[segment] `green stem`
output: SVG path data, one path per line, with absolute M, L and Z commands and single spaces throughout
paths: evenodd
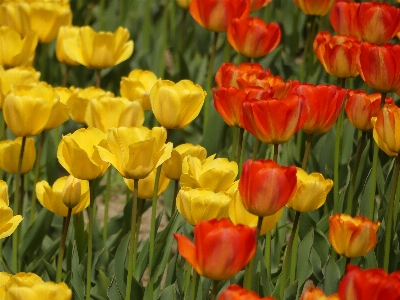
M 384 264 L 383 269 L 387 272 L 389 272 L 389 261 L 390 251 L 392 236 L 393 222 L 394 204 L 398 182 L 400 167 L 400 156 L 396 157 L 396 166 L 394 174 L 393 185 L 392 189 L 391 196 L 387 212 L 387 219 L 385 231 L 384 258 Z
M 235 155 L 237 151 L 236 152 L 238 140 L 239 128 L 234 126 L 233 129 L 233 133 L 232 148 L 230 156 L 230 160 L 233 161 L 235 160 Z
M 100 88 L 101 86 L 101 70 L 96 70 L 96 88 Z
M 182 18 L 181 23 L 180 33 L 178 37 L 178 44 L 177 49 L 179 54 L 182 54 L 183 50 L 184 38 L 186 34 L 186 21 L 188 13 L 188 10 L 184 9 L 186 10 L 183 10 L 183 14 Z
M 280 299 L 284 299 L 284 293 L 286 285 L 286 282 L 289 265 L 289 258 L 290 260 L 293 245 L 294 237 L 295 237 L 299 221 L 300 213 L 301 212 L 296 212 L 290 237 L 287 246 L 285 255 L 281 274 L 280 287 Z
M 305 172 L 306 171 L 307 163 L 309 155 L 311 148 L 312 141 L 313 135 L 314 134 L 308 134 L 307 140 L 306 142 L 306 146 L 302 163 L 302 168 Z
M 252 156 L 252 160 L 256 160 L 260 145 L 260 141 L 259 139 L 255 137 L 253 148 Z
M 243 145 L 244 129 L 245 128 L 240 128 L 239 133 L 239 140 L 237 150 L 236 161 L 239 167 L 240 164 L 240 162 L 242 151 Z
M 174 180 L 174 193 L 173 197 L 171 213 L 171 218 L 175 212 L 176 208 L 176 199 L 179 189 L 179 180 Z
M 269 287 L 270 287 L 269 282 L 271 282 L 271 241 L 272 237 L 271 235 L 271 231 L 270 231 L 266 233 L 265 240 L 265 250 L 264 254 L 266 271 L 267 271 L 267 294 L 270 294 Z
M 254 271 L 254 267 L 256 258 L 256 253 L 253 258 L 250 262 L 246 267 L 245 269 L 244 280 L 243 286 L 245 289 L 252 290 L 252 279 Z M 257 230 L 256 233 L 256 252 L 257 250 L 258 240 L 259 238 L 262 225 L 263 218 L 262 216 L 258 216 Z
M 204 115 L 203 126 L 203 130 L 205 129 L 209 118 L 210 101 L 211 90 L 213 78 L 213 70 L 217 44 L 218 36 L 218 32 L 214 32 L 212 47 L 211 49 L 209 62 L 207 75 L 206 90 L 208 94 L 204 103 Z
M 62 230 L 62 234 L 60 244 L 56 274 L 56 283 L 62 282 L 61 281 L 62 272 L 62 268 L 64 253 L 65 245 L 71 216 L 72 210 L 71 208 L 68 208 L 68 213 L 66 217 L 64 217 L 63 227 Z
M 351 174 L 351 179 L 349 189 L 348 197 L 347 201 L 346 214 L 353 216 L 355 212 L 355 207 L 353 207 L 354 203 L 354 191 L 358 173 L 358 171 L 363 150 L 364 150 L 367 132 L 363 131 L 360 140 L 355 163 L 352 175 Z
M 213 285 L 211 297 L 211 300 L 215 300 L 217 299 L 218 289 L 218 285 L 219 281 L 217 280 L 213 280 Z
M 111 184 L 112 172 L 112 168 L 108 168 L 107 173 L 106 190 L 104 196 L 104 206 L 103 233 L 103 237 L 105 247 L 106 245 L 106 244 L 108 236 L 108 221 L 109 203 L 111 191 Z
M 146 53 L 148 52 L 150 46 L 151 28 L 151 22 L 152 24 L 151 16 L 152 16 L 151 12 L 152 0 L 146 0 L 145 3 L 146 3 L 144 15 L 143 29 L 142 33 L 143 39 L 143 52 Z
M 230 62 L 231 60 L 231 49 L 232 49 L 227 39 L 225 40 L 224 53 L 224 62 Z
M 160 78 L 164 78 L 165 68 L 165 53 L 167 48 L 168 38 L 168 15 L 169 17 L 168 11 L 168 7 L 170 0 L 166 0 L 166 2 L 164 8 L 162 23 L 162 43 L 161 54 L 159 58 L 158 64 L 160 68 L 159 72 L 159 76 Z
M 199 277 L 199 276 L 196 271 L 192 268 L 193 270 L 192 278 L 191 289 L 190 296 L 190 300 L 195 300 L 196 298 L 196 293 L 197 295 L 196 290 L 197 281 Z
M 371 174 L 371 182 L 372 186 L 369 199 L 369 205 L 368 218 L 372 220 L 373 222 L 374 218 L 374 212 L 376 200 L 376 192 L 377 172 L 378 156 L 379 152 L 379 148 L 375 141 L 371 137 L 371 143 L 373 143 L 373 156 Z
M 278 152 L 279 144 L 274 144 L 273 152 L 274 151 L 273 157 L 273 161 L 276 162 L 277 162 L 278 158 Z
M 310 26 L 309 24 L 310 29 L 308 32 L 308 34 L 304 43 L 304 50 L 302 63 L 301 68 L 301 76 L 300 78 L 301 82 L 305 82 L 306 65 L 307 67 L 308 58 L 311 46 L 312 43 L 314 39 L 313 37 L 316 24 L 315 17 L 316 16 L 310 16 Z
M 67 85 L 68 80 L 68 76 L 70 68 L 70 66 L 66 65 L 65 64 L 65 69 L 63 77 L 62 86 L 62 87 L 66 87 Z
M 297 258 L 298 248 L 298 228 L 297 228 L 293 242 L 292 250 L 290 256 L 291 254 L 291 262 L 290 267 L 289 282 L 292 283 L 295 281 L 296 273 Z
M 106 20 L 104 20 L 106 1 L 104 0 L 100 0 L 100 30 L 104 30 L 104 21 Z
M 87 265 L 86 286 L 86 300 L 90 300 L 91 298 L 90 294 L 91 288 L 92 263 L 93 247 L 93 232 L 94 214 L 95 192 L 95 186 L 94 188 L 95 183 L 93 179 L 89 181 L 90 197 L 89 214 L 88 233 L 88 244 Z
M 192 267 L 188 262 L 185 262 L 185 267 L 186 271 L 185 276 L 184 287 L 183 292 L 184 290 L 184 300 L 187 297 L 186 292 L 188 289 L 189 288 L 191 275 Z

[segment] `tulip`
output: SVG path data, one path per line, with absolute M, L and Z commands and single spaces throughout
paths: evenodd
M 79 180 L 71 175 L 59 178 L 55 181 L 52 187 L 45 181 L 38 182 L 35 189 L 37 198 L 43 207 L 56 214 L 65 217 L 68 215 L 68 208 L 72 209 L 71 214 L 76 214 L 84 210 L 88 206 L 90 201 L 89 184 L 88 180 Z
M 30 26 L 29 7 L 29 3 L 22 1 L 2 1 L 2 3 L 0 6 L 0 25 L 5 25 L 10 27 L 14 29 L 21 36 L 27 36 L 32 32 Z M 36 45 L 37 43 L 37 36 L 36 38 Z M 12 49 L 12 47 L 9 48 Z
M 26 36 L 22 38 L 13 28 L 6 26 L 0 26 L 0 64 L 6 69 L 14 67 L 23 66 L 31 66 L 33 61 L 38 40 L 35 33 L 30 33 Z
M 356 20 L 357 16 L 357 11 L 360 3 L 355 2 L 337 1 L 333 6 L 330 15 L 330 22 L 333 28 L 337 34 L 342 35 L 349 36 L 353 36 L 360 40 L 361 38 L 357 22 Z
M 158 122 L 167 129 L 182 129 L 189 125 L 199 114 L 205 99 L 206 93 L 201 86 L 194 83 L 188 80 L 182 80 L 175 84 L 174 82 L 166 80 L 158 80 L 154 85 L 150 92 L 150 101 L 153 112 Z
M 397 157 L 399 153 L 391 151 L 386 144 L 378 134 L 376 130 L 373 130 L 373 137 L 375 141 L 379 148 L 383 151 L 389 156 L 393 157 Z M 372 125 L 375 126 L 377 118 L 378 117 L 372 117 L 371 120 Z
M 217 111 L 229 126 L 243 127 L 241 120 L 241 116 L 243 112 L 242 105 L 245 100 L 247 96 L 247 93 L 237 88 L 233 87 L 225 88 L 227 87 L 221 87 L 216 90 L 213 90 L 214 106 Z
M 333 294 L 329 296 L 326 296 L 322 290 L 313 286 L 311 286 L 304 292 L 300 298 L 300 300 L 340 300 L 337 294 Z
M 295 193 L 297 184 L 296 169 L 294 166 L 286 167 L 281 167 L 275 162 L 271 160 L 261 160 L 253 161 L 249 158 L 243 165 L 241 178 L 239 180 L 239 191 L 242 198 L 245 209 L 251 213 L 258 216 L 268 216 L 274 214 L 284 206 L 285 206 Z
M 223 158 L 214 159 L 215 154 L 202 162 L 199 158 L 188 156 L 183 159 L 182 168 L 182 173 L 180 180 L 181 187 L 197 188 L 208 189 L 215 192 L 225 192 L 233 185 L 238 173 L 238 166 L 236 162 Z
M 297 6 L 301 9 L 304 14 L 309 15 L 314 15 L 323 16 L 327 14 L 329 12 L 336 0 L 293 0 L 296 6 Z
M 328 73 L 339 78 L 346 78 L 358 76 L 359 72 L 356 66 L 356 62 L 358 58 L 359 54 L 360 42 L 355 38 L 351 36 L 350 37 L 344 36 L 334 36 L 332 37 L 328 31 L 323 31 L 318 33 L 314 41 L 313 47 L 314 51 L 325 70 Z
M 5 181 L 1 180 L 0 181 L 0 199 L 4 201 L 8 207 L 9 204 L 8 188 L 8 184 Z
M 272 2 L 272 0 L 250 0 L 250 11 L 253 12 L 258 10 L 268 5 L 268 4 Z
M 70 300 L 72 297 L 72 292 L 70 288 L 63 282 L 59 283 L 49 282 L 42 282 L 44 283 L 34 284 L 30 286 L 23 286 L 21 287 L 16 285 L 10 286 L 5 286 L 5 299 L 22 300 L 26 299 L 35 300 L 51 299 L 62 300 Z
M 35 68 L 27 67 L 17 67 L 6 70 L 0 66 L 0 109 L 3 109 L 3 104 L 5 97 L 9 92 L 12 85 L 19 84 L 29 85 L 30 84 L 39 82 L 40 72 L 36 72 Z
M 17 174 L 18 169 L 19 157 L 21 150 L 22 142 L 22 138 L 20 137 L 13 141 L 11 140 L 5 140 L 0 142 L 0 169 L 13 174 Z M 25 143 L 23 160 L 21 168 L 21 174 L 25 174 L 32 170 L 34 164 L 36 159 L 35 142 L 33 138 L 27 138 Z
M 155 182 L 157 169 L 154 169 L 147 177 L 138 180 L 138 198 L 145 199 L 152 199 L 155 185 Z M 165 175 L 163 171 L 161 171 L 159 181 L 158 187 L 158 191 L 157 196 L 161 195 L 167 188 L 169 184 L 170 180 Z M 132 192 L 134 191 L 134 180 L 132 179 L 128 179 L 124 178 L 125 183 Z
M 262 297 L 262 298 L 256 293 L 252 291 L 247 290 L 238 285 L 229 285 L 227 289 L 221 293 L 218 299 L 219 300 L 272 300 L 276 299 L 272 297 Z
M 153 127 L 151 130 L 145 127 L 120 127 L 110 129 L 107 136 L 107 146 L 101 145 L 97 148 L 99 152 L 101 159 L 112 164 L 124 178 L 133 179 L 142 179 L 146 177 L 156 168 L 171 156 L 172 147 L 172 143 L 166 143 L 167 134 L 165 128 L 161 127 Z
M 237 66 L 232 63 L 223 63 L 217 71 L 215 77 L 215 81 L 218 88 L 223 87 L 229 88 L 230 87 L 234 87 L 238 88 L 236 81 L 237 78 L 247 72 L 254 73 L 260 72 L 265 73 L 264 68 L 260 64 L 256 63 L 243 63 Z
M 72 39 L 77 39 L 79 36 L 79 27 L 75 26 L 61 26 L 58 31 L 56 46 L 56 56 L 58 61 L 69 66 L 75 66 L 80 65 L 80 63 L 76 61 L 69 58 L 66 54 L 63 47 L 63 41 L 69 38 Z
M 182 163 L 184 158 L 188 156 L 197 157 L 202 163 L 206 159 L 207 153 L 206 149 L 199 145 L 194 146 L 194 145 L 189 143 L 185 143 L 177 146 L 176 148 L 172 149 L 171 157 L 163 163 L 162 169 L 164 172 L 166 177 L 173 180 L 179 180 L 182 173 Z
M 315 210 L 322 206 L 325 203 L 327 195 L 332 188 L 334 182 L 330 179 L 325 179 L 321 173 L 315 173 L 307 174 L 302 168 L 297 168 L 297 188 L 295 193 L 293 197 L 287 204 L 287 206 L 298 212 L 307 212 Z
M 380 222 L 373 222 L 367 218 L 362 216 L 352 217 L 345 214 L 335 214 L 329 218 L 329 241 L 336 252 L 341 255 L 351 258 L 362 256 L 368 253 L 376 244 L 376 233 L 380 225 Z
M 247 17 L 250 11 L 250 4 L 249 0 L 192 0 L 191 4 L 189 9 L 192 16 L 197 23 L 208 30 L 216 32 L 222 32 L 226 31 L 231 21 L 236 18 L 242 19 Z
M 253 257 L 256 249 L 255 228 L 239 225 L 234 225 L 227 219 L 221 219 L 220 221 L 214 220 L 201 222 L 197 224 L 194 230 L 194 244 L 185 236 L 178 234 L 174 234 L 174 238 L 178 241 L 178 251 L 193 267 L 199 275 L 215 280 L 222 280 L 230 278 L 243 268 Z
M 129 31 L 125 28 L 119 27 L 114 33 L 110 32 L 96 32 L 89 26 L 80 27 L 80 31 L 77 38 L 72 37 L 64 39 L 62 42 L 62 46 L 66 55 L 70 59 L 79 63 L 91 69 L 99 70 L 114 66 L 128 59 L 132 55 L 134 46 L 133 41 L 129 39 Z
M 358 90 L 354 91 L 351 91 L 345 105 L 345 109 L 349 122 L 355 127 L 360 130 L 369 131 L 373 129 L 373 126 L 371 122 L 371 118 L 377 116 L 380 110 L 381 100 L 381 93 L 366 94 L 364 91 Z
M 1 198 L 0 201 L 0 239 L 2 239 L 11 235 L 16 229 L 18 225 L 19 225 L 23 218 L 21 215 L 17 215 L 13 216 L 13 212 L 12 210 L 8 205 L 8 195 L 6 199 Z
M 4 118 L 7 125 L 15 136 L 19 136 L 19 137 L 36 135 L 42 132 L 45 128 L 49 120 L 54 105 L 56 105 L 59 100 L 59 98 L 52 87 L 44 82 L 32 85 L 20 85 L 12 86 L 9 93 L 4 99 L 3 108 Z
M 228 213 L 229 205 L 231 201 L 231 197 L 224 192 L 216 192 L 206 189 L 197 189 L 182 187 L 179 191 L 176 198 L 176 205 L 177 209 L 180 213 L 191 225 L 195 225 L 202 221 L 208 221 L 214 219 L 228 218 Z
M 307 120 L 307 112 L 304 108 L 304 97 L 295 94 L 291 94 L 281 100 L 275 98 L 263 100 L 250 99 L 249 101 L 245 101 L 243 105 L 243 118 L 242 123 L 244 128 L 263 142 L 273 144 L 280 144 L 289 141 L 294 134 L 296 134 Z
M 279 25 L 276 23 L 270 23 L 266 24 L 261 18 L 247 18 L 245 19 L 234 19 L 230 24 L 227 31 L 227 39 L 231 46 L 239 53 L 250 58 L 257 58 L 265 55 L 274 50 L 279 44 L 281 37 L 281 31 Z
M 360 56 L 357 65 L 361 78 L 365 81 L 366 84 L 382 93 L 393 92 L 400 88 L 400 61 L 397 59 L 400 54 L 400 45 L 386 44 L 382 46 L 378 46 L 370 43 L 362 42 L 360 49 Z
M 129 73 L 128 77 L 122 77 L 120 84 L 120 90 L 121 96 L 126 98 L 132 101 L 139 101 L 142 105 L 144 110 L 151 110 L 150 96 L 150 92 L 152 88 L 157 81 L 157 76 L 153 72 L 146 70 L 141 70 L 133 70 Z
M 342 109 L 346 94 L 346 90 L 337 87 L 333 85 L 321 85 L 315 86 L 311 84 L 303 84 L 293 88 L 292 92 L 296 94 L 304 97 L 304 109 L 307 113 L 307 118 L 301 129 L 308 134 L 322 134 L 327 132 L 335 123 Z
M 85 123 L 90 127 L 94 127 L 99 129 L 106 133 L 107 133 L 109 128 L 125 126 L 128 127 L 138 127 L 143 125 L 144 119 L 144 111 L 139 101 L 129 101 L 128 99 L 120 97 L 112 97 L 103 95 L 98 98 L 94 98 L 90 99 L 85 113 Z
M 340 300 L 361 300 L 365 299 L 372 300 L 379 300 L 383 299 L 388 300 L 396 300 L 400 298 L 400 291 L 398 283 L 392 274 L 388 275 L 383 269 L 374 268 L 374 269 L 363 270 L 356 266 L 350 264 L 347 267 L 347 271 L 340 283 L 338 292 Z
M 79 179 L 90 180 L 100 177 L 104 174 L 109 166 L 109 163 L 104 161 L 100 158 L 98 150 L 95 146 L 107 147 L 107 135 L 100 130 L 95 128 L 86 128 L 88 129 L 81 128 L 72 133 L 63 136 L 61 141 L 59 144 L 57 152 L 57 157 L 60 163 L 66 170 L 70 174 Z
M 54 89 L 58 96 L 59 96 L 61 104 L 62 103 L 67 104 L 68 101 L 72 94 L 72 89 L 64 87 L 55 87 Z M 69 109 L 68 110 L 69 112 Z

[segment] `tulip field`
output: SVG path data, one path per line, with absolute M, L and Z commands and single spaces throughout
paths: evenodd
M 0 0 L 0 300 L 131 300 L 246 300 L 260 299 L 295 300 L 400 300 L 400 181 L 400 1 L 302 0 Z

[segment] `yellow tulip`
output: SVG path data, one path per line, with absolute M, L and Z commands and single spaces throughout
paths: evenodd
M 373 137 L 375 141 L 379 148 L 383 151 L 389 156 L 393 157 L 397 157 L 398 155 L 398 153 L 390 150 L 387 145 L 381 137 L 379 136 L 375 127 L 376 123 L 377 117 L 372 117 L 371 120 L 372 125 L 374 126 L 373 133 Z
M 125 126 L 126 127 L 135 127 L 142 126 L 144 122 L 144 112 L 141 104 L 137 101 L 132 102 L 125 98 L 119 97 L 112 97 L 103 95 L 98 98 L 92 98 L 89 102 L 86 110 L 85 121 L 88 126 L 97 128 L 107 133 L 109 128 Z
M 6 69 L 14 67 L 23 66 L 31 66 L 32 64 L 35 53 L 35 51 L 38 41 L 37 37 L 35 33 L 30 33 L 22 39 L 20 34 L 12 28 L 7 26 L 2 26 L 0 29 L 0 64 Z
M 183 9 L 189 9 L 189 7 L 191 3 L 192 0 L 176 0 L 177 3 L 179 7 L 181 7 Z
M 134 44 L 132 40 L 129 40 L 130 35 L 128 29 L 120 27 L 113 33 L 111 32 L 95 32 L 90 26 L 84 26 L 79 29 L 80 31 L 77 38 L 67 38 L 62 41 L 62 46 L 66 55 L 72 60 L 76 61 L 87 67 L 95 70 L 108 68 L 116 65 L 128 59 L 133 53 Z
M 68 173 L 79 179 L 90 180 L 100 177 L 104 174 L 109 166 L 109 163 L 104 161 L 100 158 L 99 153 L 96 146 L 100 146 L 106 149 L 108 148 L 106 134 L 100 130 L 95 128 L 88 128 L 86 129 L 82 128 L 75 131 L 75 133 L 64 135 L 58 147 L 57 153 L 57 157 L 61 165 L 66 169 Z
M 72 214 L 78 213 L 85 209 L 89 204 L 90 201 L 89 184 L 87 180 L 80 180 L 70 175 L 71 176 L 65 176 L 60 178 L 55 181 L 52 187 L 45 181 L 38 182 L 35 189 L 37 198 L 43 207 L 56 214 L 65 217 L 68 215 L 68 208 L 72 208 Z
M 153 112 L 158 122 L 163 126 L 169 129 L 182 129 L 189 125 L 199 114 L 205 99 L 206 93 L 201 86 L 194 83 L 188 80 L 182 80 L 175 84 L 174 82 L 166 80 L 158 80 L 154 85 L 150 92 L 150 101 Z
M 54 105 L 59 101 L 59 97 L 51 86 L 43 82 L 32 85 L 18 85 L 12 86 L 10 92 L 4 99 L 3 108 L 4 118 L 7 125 L 15 136 L 30 136 L 39 134 L 44 130 L 49 120 Z
M 74 89 L 70 97 L 68 98 L 67 103 L 70 109 L 70 115 L 71 119 L 78 123 L 83 125 L 87 125 L 85 119 L 86 110 L 90 99 L 99 97 L 103 95 L 106 95 L 113 98 L 114 94 L 113 93 L 104 91 L 104 90 L 92 86 L 87 88 L 83 89 L 78 88 Z
M 194 146 L 193 144 L 188 143 L 182 144 L 177 146 L 176 148 L 172 149 L 171 156 L 167 161 L 165 161 L 162 167 L 165 174 L 168 178 L 175 180 L 179 180 L 182 173 L 182 164 L 183 160 L 186 156 L 197 157 L 201 162 L 204 161 L 207 155 L 207 150 L 203 147 L 199 145 Z
M 54 89 L 55 91 L 58 95 L 61 103 L 67 104 L 67 103 L 69 99 L 72 94 L 72 90 L 70 88 L 62 87 L 55 87 Z
M 13 141 L 11 140 L 5 140 L 0 142 L 0 168 L 9 173 L 17 174 L 19 159 L 22 143 L 22 138 L 20 137 Z M 24 150 L 23 161 L 21 170 L 21 174 L 28 173 L 33 167 L 34 163 L 36 159 L 36 154 L 35 143 L 33 138 L 26 138 L 26 141 Z
M 0 180 L 0 199 L 4 201 L 8 207 L 9 204 L 8 189 L 8 186 L 6 182 L 2 180 Z
M 374 127 L 373 132 L 374 138 L 380 148 L 384 151 L 390 156 L 398 156 L 398 153 L 400 153 L 400 108 L 396 104 L 390 103 L 386 103 L 382 108 L 378 114 L 376 118 L 372 118 L 372 122 Z
M 48 43 L 55 39 L 57 36 L 58 31 L 61 26 L 66 26 L 71 24 L 72 20 L 72 12 L 69 6 L 58 2 L 51 2 L 35 1 L 29 5 L 29 13 L 31 30 L 37 33 L 39 39 L 41 43 Z
M 157 169 L 154 169 L 146 178 L 140 179 L 139 178 L 138 185 L 138 197 L 142 199 L 152 199 L 153 197 L 153 193 L 155 184 L 155 180 Z M 167 188 L 170 181 L 165 175 L 163 171 L 161 171 L 160 176 L 157 195 L 161 195 L 166 189 Z M 129 189 L 132 191 L 134 190 L 134 180 L 132 179 L 128 179 L 124 178 L 124 180 Z
M 10 275 L 7 280 L 7 276 L 2 276 L 6 281 L 4 284 L 6 290 L 11 287 L 15 286 L 16 287 L 30 287 L 35 285 L 44 283 L 44 281 L 36 274 L 29 272 L 30 273 L 20 272 L 14 275 L 7 274 Z
M 35 68 L 29 67 L 17 67 L 6 70 L 0 65 L 0 109 L 3 109 L 3 104 L 5 96 L 9 93 L 11 86 L 17 84 L 21 84 L 28 85 L 32 83 L 39 83 L 40 72 L 36 72 Z
M 29 4 L 24 1 L 10 1 L 1 4 L 0 9 L 0 25 L 5 25 L 10 27 L 14 29 L 21 36 L 27 36 L 31 33 L 29 13 Z M 37 44 L 37 37 L 36 42 Z
M 325 203 L 327 195 L 331 189 L 333 185 L 333 181 L 330 179 L 325 179 L 321 173 L 315 173 L 307 174 L 302 168 L 297 168 L 297 188 L 295 194 L 287 204 L 288 207 L 296 211 L 301 212 L 307 212 L 315 210 L 322 206 Z
M 139 101 L 142 105 L 144 110 L 151 110 L 150 98 L 149 97 L 151 89 L 157 81 L 157 77 L 153 72 L 146 70 L 133 70 L 129 73 L 128 77 L 122 77 L 120 84 L 120 92 L 123 97 L 127 98 L 131 101 Z
M 183 187 L 178 193 L 176 200 L 176 206 L 181 215 L 192 225 L 196 225 L 199 221 L 206 221 L 214 219 L 228 218 L 229 205 L 231 201 L 231 197 L 225 192 L 216 192 L 206 189 L 195 189 Z
M 111 163 L 119 172 L 124 178 L 133 179 L 142 179 L 146 177 L 156 168 L 171 156 L 172 147 L 172 143 L 166 143 L 167 133 L 165 128 L 161 127 L 153 127 L 151 130 L 145 127 L 121 127 L 110 129 L 107 136 L 108 148 L 101 146 L 97 147 L 101 158 L 105 161 Z
M 6 291 L 6 299 L 20 300 L 24 300 L 28 299 L 33 300 L 70 300 L 72 297 L 72 292 L 70 288 L 63 282 L 59 283 L 49 282 L 45 282 L 43 283 L 34 285 L 30 287 L 19 287 L 15 286 L 9 287 Z
M 65 53 L 64 49 L 62 45 L 63 41 L 70 38 L 73 39 L 77 39 L 79 34 L 79 27 L 75 26 L 61 26 L 59 29 L 57 37 L 56 48 L 56 56 L 58 61 L 69 66 L 75 66 L 80 65 L 80 63 L 76 61 L 69 58 Z
M 9 236 L 14 232 L 21 221 L 22 221 L 23 217 L 20 215 L 13 216 L 13 212 L 12 210 L 8 205 L 8 197 L 7 199 L 7 203 L 4 199 L 0 199 L 0 239 L 2 239 Z
M 182 187 L 199 188 L 208 189 L 218 193 L 220 191 L 225 192 L 231 187 L 235 180 L 238 173 L 238 166 L 236 162 L 231 162 L 225 158 L 220 158 L 214 159 L 214 155 L 201 162 L 198 158 L 189 156 L 185 157 L 182 164 L 182 174 L 180 178 L 180 183 Z

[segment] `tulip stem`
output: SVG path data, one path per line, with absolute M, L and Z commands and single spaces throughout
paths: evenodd
M 308 61 L 307 61 L 309 54 L 308 56 L 314 37 L 313 39 L 316 24 L 315 17 L 316 16 L 310 16 L 309 24 L 310 29 L 308 32 L 306 39 L 304 43 L 304 49 L 302 62 L 301 69 L 301 82 L 305 81 L 306 70 L 306 66 L 308 66 Z
M 391 196 L 387 212 L 387 219 L 385 231 L 384 260 L 384 265 L 383 269 L 387 272 L 389 272 L 389 262 L 390 250 L 392 235 L 393 220 L 394 204 L 398 182 L 400 167 L 400 156 L 396 157 L 396 167 L 394 173 L 393 185 L 392 189 Z
M 265 261 L 265 265 L 267 273 L 267 294 L 270 294 L 270 287 L 269 283 L 271 282 L 271 231 L 268 231 L 265 236 L 265 251 L 264 255 Z
M 107 239 L 108 235 L 108 218 L 109 206 L 109 202 L 111 190 L 111 184 L 112 172 L 112 168 L 108 168 L 107 173 L 106 190 L 104 196 L 104 208 L 103 235 L 104 245 L 106 246 Z
M 62 234 L 60 244 L 56 274 L 56 283 L 62 282 L 61 281 L 62 272 L 62 268 L 64 253 L 65 246 L 69 225 L 70 221 L 72 212 L 72 208 L 68 208 L 68 213 L 66 217 L 64 217 L 63 223 Z
M 37 152 L 35 170 L 34 178 L 33 189 L 31 200 L 30 217 L 30 224 L 33 224 L 35 218 L 36 208 L 36 201 L 37 199 L 35 190 L 39 177 L 40 165 L 42 152 L 45 138 L 45 131 L 42 131 L 40 135 L 40 140 L 39 147 Z
M 243 145 L 244 129 L 245 128 L 240 128 L 239 133 L 239 140 L 237 150 L 236 163 L 237 161 L 238 166 L 240 166 L 240 162 L 242 151 Z
M 232 127 L 234 131 L 233 133 L 232 148 L 230 156 L 230 160 L 233 161 L 235 161 L 235 157 L 237 146 L 238 141 L 239 127 L 236 127 L 234 126 Z
M 355 163 L 353 171 L 353 175 L 352 173 L 351 178 L 349 189 L 347 204 L 346 210 L 346 214 L 353 216 L 354 210 L 355 212 L 354 201 L 354 190 L 356 181 L 361 158 L 363 150 L 364 150 L 366 140 L 367 132 L 363 131 L 360 140 Z
M 197 273 L 194 268 L 192 268 L 193 270 L 191 286 L 190 299 L 191 300 L 195 300 L 196 298 L 196 288 L 198 277 L 199 277 Z
M 152 0 L 149 0 L 145 1 L 146 5 L 145 8 L 143 26 L 143 35 L 142 33 L 143 39 L 143 52 L 146 53 L 148 52 L 150 44 L 151 30 L 151 22 L 152 15 L 151 10 L 152 4 Z
M 70 66 L 66 65 L 65 64 L 65 69 L 62 83 L 62 87 L 66 87 L 67 85 L 69 72 L 70 70 Z
M 101 84 L 101 70 L 99 69 L 97 70 L 96 71 L 96 88 L 100 88 Z
M 179 189 L 179 180 L 174 180 L 174 193 L 173 197 L 171 213 L 171 218 L 175 212 L 176 208 L 176 199 Z
M 93 247 L 93 233 L 94 213 L 95 191 L 95 186 L 94 188 L 95 183 L 94 180 L 89 180 L 90 197 L 89 212 L 88 234 L 88 247 L 87 262 L 86 295 L 86 300 L 90 300 L 91 282 L 92 263 Z
M 314 134 L 308 134 L 307 140 L 306 142 L 306 146 L 303 158 L 302 164 L 302 168 L 305 172 L 306 171 L 307 163 L 309 155 L 311 148 L 312 141 L 313 135 Z
M 284 299 L 284 293 L 286 285 L 287 276 L 289 264 L 289 258 L 290 260 L 293 244 L 293 243 L 296 233 L 299 221 L 300 216 L 300 212 L 296 212 L 291 233 L 287 246 L 285 255 L 281 274 L 280 287 L 280 299 Z
M 373 156 L 371 174 L 371 182 L 372 186 L 370 194 L 369 205 L 368 218 L 372 220 L 373 222 L 374 218 L 374 212 L 376 200 L 376 191 L 377 171 L 378 157 L 379 151 L 379 147 L 376 142 L 372 139 L 371 138 L 371 143 L 373 143 Z
M 273 152 L 274 150 L 273 158 L 274 162 L 278 163 L 277 162 L 278 158 L 278 152 L 279 144 L 274 144 Z
M 213 285 L 211 297 L 211 300 L 216 300 L 217 298 L 218 291 L 218 287 L 219 281 L 217 280 L 213 280 Z
M 252 160 L 256 160 L 260 145 L 260 141 L 259 139 L 255 137 L 253 148 L 252 156 Z
M 214 63 L 216 52 L 218 36 L 218 32 L 214 32 L 214 34 L 212 46 L 210 54 L 208 70 L 207 74 L 206 91 L 209 95 L 211 90 L 213 75 L 213 71 Z M 209 115 L 210 103 L 209 98 L 210 100 L 210 96 L 208 96 L 207 95 L 204 105 L 203 130 L 205 130 L 208 121 Z
M 138 179 L 133 179 L 134 181 L 133 199 L 132 208 L 132 212 L 131 219 L 132 217 L 130 236 L 129 251 L 128 266 L 127 283 L 126 288 L 125 299 L 131 299 L 131 286 L 133 275 L 134 268 L 136 263 L 135 243 L 136 237 L 136 227 L 137 229 L 136 222 L 137 215 L 138 199 Z
M 20 214 L 19 207 L 19 200 L 20 196 L 19 194 L 20 190 L 21 174 L 23 159 L 26 141 L 26 137 L 22 137 L 22 141 L 17 170 L 17 173 L 15 177 L 14 201 L 14 215 L 16 215 Z M 18 226 L 12 236 L 13 243 L 12 250 L 12 264 L 13 270 L 15 273 L 19 272 L 18 263 L 18 250 L 20 230 L 21 226 Z
M 158 61 L 158 64 L 160 68 L 159 70 L 159 74 L 160 78 L 164 78 L 165 68 L 165 53 L 167 48 L 168 38 L 168 16 L 169 16 L 168 12 L 168 8 L 170 0 L 166 0 L 165 2 L 163 14 L 162 23 L 162 42 L 161 53 L 160 57 Z

